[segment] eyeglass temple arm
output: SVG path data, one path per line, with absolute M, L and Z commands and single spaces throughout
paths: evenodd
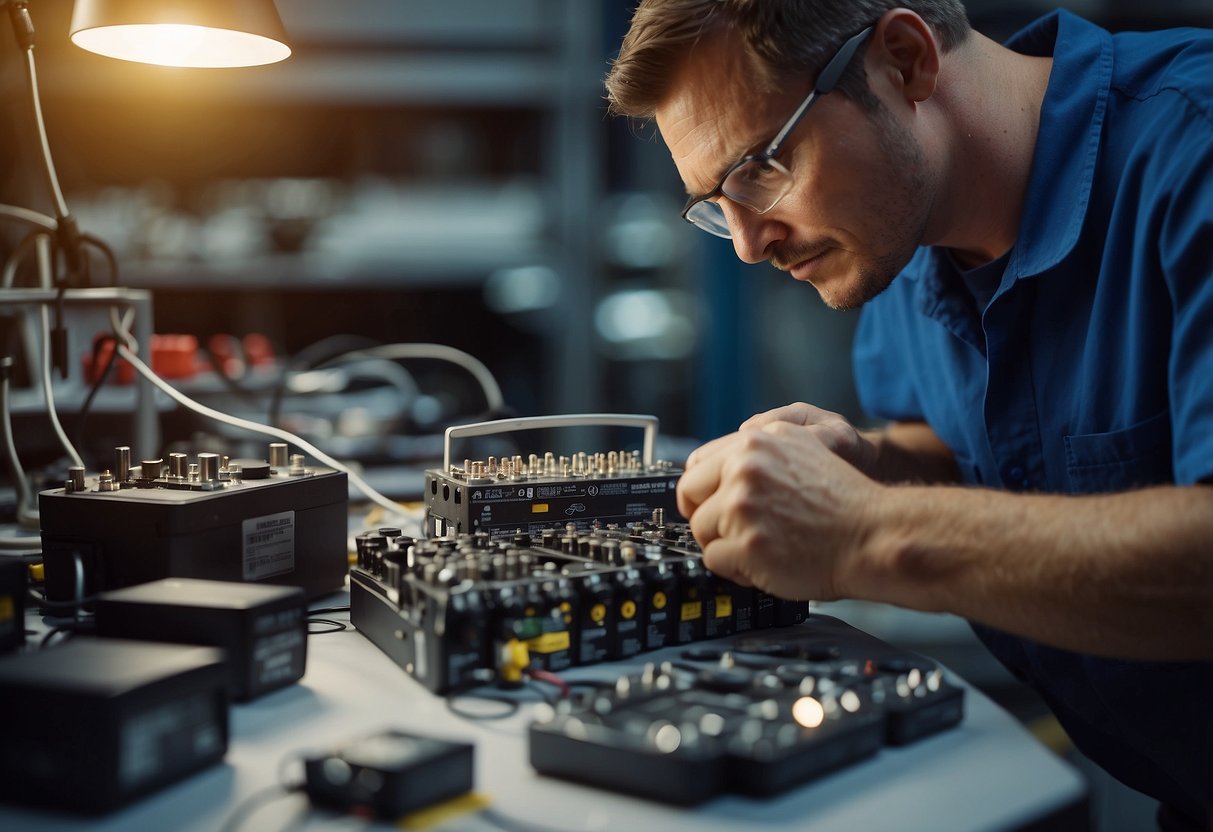
M 820 73 L 813 89 L 783 128 L 773 139 L 763 154 L 772 157 L 818 97 L 833 90 L 842 76 L 858 48 L 872 32 L 873 26 L 869 26 L 848 39 Z

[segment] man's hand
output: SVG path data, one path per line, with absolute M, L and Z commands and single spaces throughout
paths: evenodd
M 875 444 L 862 434 L 841 415 L 804 403 L 795 403 L 757 414 L 741 424 L 739 430 L 743 431 L 762 428 L 773 423 L 782 422 L 803 426 L 826 447 L 872 477 L 878 454 Z
M 740 431 L 705 444 L 692 455 L 677 488 L 678 506 L 703 550 L 705 566 L 722 577 L 789 598 L 828 600 L 842 596 L 841 580 L 847 558 L 858 551 L 865 537 L 866 508 L 884 489 L 836 452 L 839 447 L 862 458 L 864 440 L 842 418 L 806 405 L 795 405 L 750 419 Z M 782 412 L 805 420 L 769 418 Z M 833 417 L 828 421 L 811 421 L 815 414 Z

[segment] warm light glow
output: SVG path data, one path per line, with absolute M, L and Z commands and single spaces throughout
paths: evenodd
M 178 67 L 213 68 L 262 65 L 283 60 L 291 54 L 290 48 L 277 40 L 244 32 L 182 24 L 130 24 L 85 29 L 72 34 L 72 42 L 85 49 L 105 56 L 138 62 Z
M 792 707 L 792 716 L 797 723 L 806 728 L 817 728 L 823 723 L 825 716 L 824 708 L 818 700 L 812 697 L 801 697 L 795 701 Z

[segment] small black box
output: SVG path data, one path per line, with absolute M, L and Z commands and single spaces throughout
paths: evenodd
M 169 578 L 100 594 L 95 604 L 96 633 L 103 637 L 163 641 L 212 646 L 226 650 L 230 678 L 229 693 L 233 701 L 245 701 L 296 682 L 305 673 L 307 628 L 305 591 L 297 587 L 178 578 Z
M 348 486 L 346 473 L 317 467 L 298 477 L 272 468 L 264 478 L 248 478 L 210 490 L 182 490 L 171 487 L 137 487 L 101 492 L 98 478 L 86 478 L 85 490 L 50 489 L 38 495 L 47 598 L 58 602 L 75 598 L 77 563 L 84 568 L 85 596 L 168 577 L 176 577 L 300 586 L 314 599 L 342 589 L 347 569 Z
M 117 808 L 222 760 L 228 745 L 227 675 L 222 653 L 216 648 L 78 638 L 66 644 L 0 660 L 0 712 L 7 716 L 0 752 L 0 800 L 96 814 Z
M 370 810 L 379 818 L 394 819 L 471 791 L 474 780 L 474 748 L 470 743 L 448 741 L 391 730 L 356 740 L 330 754 L 305 759 L 306 791 L 313 804 L 343 811 Z

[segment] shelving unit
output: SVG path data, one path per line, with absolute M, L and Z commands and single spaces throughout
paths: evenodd
M 149 289 L 156 297 L 157 331 L 185 331 L 193 323 L 217 317 L 197 306 L 202 292 L 234 323 L 264 320 L 288 351 L 299 350 L 304 329 L 262 310 L 299 293 L 323 292 L 314 305 L 328 326 L 388 340 L 430 340 L 458 345 L 493 365 L 511 328 L 483 308 L 478 289 L 497 270 L 539 266 L 557 275 L 562 290 L 518 341 L 528 344 L 543 394 L 521 406 L 545 413 L 598 410 L 590 319 L 600 271 L 595 252 L 594 215 L 603 188 L 601 6 L 587 0 L 346 0 L 282 0 L 277 4 L 296 53 L 282 64 L 244 70 L 201 72 L 127 64 L 83 53 L 56 34 L 66 31 L 71 2 L 46 0 L 37 9 L 40 72 L 48 126 L 66 192 L 82 224 L 120 249 L 123 285 Z M 303 228 L 296 246 L 275 244 L 272 225 L 280 219 L 256 187 L 286 180 L 317 184 L 324 205 L 294 205 Z M 407 332 L 357 330 L 390 307 L 432 306 L 435 297 L 446 298 L 444 315 L 429 314 L 424 332 L 410 319 Z M 339 299 L 348 291 L 383 301 L 373 315 L 361 315 Z M 220 247 L 221 233 L 236 241 Z

